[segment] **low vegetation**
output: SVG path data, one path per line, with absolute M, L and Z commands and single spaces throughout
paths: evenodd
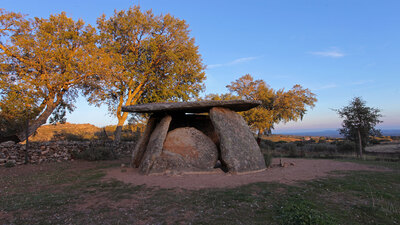
M 276 183 L 257 183 L 235 188 L 191 190 L 165 189 L 143 186 L 135 186 L 114 180 L 104 180 L 104 168 L 117 167 L 124 161 L 104 161 L 98 162 L 60 163 L 41 165 L 29 165 L 25 167 L 0 168 L 0 220 L 7 224 L 128 224 L 136 223 L 157 224 L 175 224 L 179 223 L 208 224 L 212 223 L 224 224 L 400 224 L 400 168 L 398 162 L 352 161 L 371 165 L 387 167 L 393 169 L 382 172 L 362 171 L 342 172 L 336 176 L 288 185 Z
M 116 159 L 117 158 L 116 154 L 113 150 L 112 148 L 104 146 L 100 146 L 95 147 L 91 147 L 81 152 L 74 154 L 73 157 L 77 159 L 81 159 L 91 161 L 105 160 L 109 160 Z
M 285 157 L 320 158 L 346 158 L 351 159 L 357 157 L 358 153 L 358 149 L 355 143 L 341 138 L 317 137 L 306 137 L 290 135 L 272 135 L 268 136 L 263 136 L 260 146 L 263 153 L 271 155 L 274 157 Z M 400 143 L 397 136 L 383 136 L 381 137 L 373 137 L 366 149 L 363 156 L 363 159 L 394 161 L 400 161 Z

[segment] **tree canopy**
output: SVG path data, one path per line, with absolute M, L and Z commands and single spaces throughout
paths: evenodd
M 380 113 L 380 109 L 366 106 L 366 102 L 360 97 L 355 97 L 349 104 L 349 105 L 337 110 L 335 110 L 343 120 L 342 127 L 339 131 L 344 137 L 352 141 L 354 141 L 359 150 L 360 158 L 362 155 L 362 153 L 365 147 L 368 142 L 370 136 L 375 136 L 380 135 L 380 130 L 374 128 L 376 125 L 382 122 L 380 119 L 382 116 Z
M 151 10 L 142 12 L 140 7 L 136 6 L 127 10 L 115 11 L 114 15 L 108 18 L 104 15 L 97 20 L 100 37 L 100 47 L 110 55 L 111 70 L 103 76 L 90 93 L 89 102 L 99 105 L 106 102 L 110 112 L 118 117 L 118 125 L 116 131 L 116 140 L 119 140 L 121 129 L 129 114 L 120 110 L 123 105 L 131 105 L 150 102 L 187 100 L 197 95 L 203 88 L 202 82 L 205 78 L 204 67 L 194 39 L 189 36 L 189 29 L 185 21 L 174 17 L 169 14 L 156 16 Z
M 18 125 L 11 129 L 7 124 L 11 121 L 17 121 L 30 120 L 28 131 L 29 135 L 33 134 L 39 126 L 45 123 L 53 113 L 53 121 L 63 120 L 66 110 L 72 110 L 74 101 L 78 95 L 80 90 L 86 89 L 90 79 L 93 79 L 101 68 L 107 68 L 103 63 L 103 57 L 100 50 L 96 45 L 96 30 L 89 25 L 85 25 L 82 20 L 74 21 L 64 13 L 52 15 L 47 19 L 39 18 L 28 19 L 22 14 L 10 12 L 0 9 L 0 67 L 1 71 L 0 84 L 0 112 L 2 116 L 1 127 L 2 135 L 12 133 L 21 141 L 25 139 L 25 129 Z
M 228 90 L 236 95 L 229 94 L 219 95 L 220 100 L 236 99 L 257 100 L 263 102 L 260 106 L 242 113 L 243 116 L 251 128 L 258 131 L 260 135 L 264 130 L 270 133 L 276 123 L 283 122 L 296 121 L 303 118 L 303 117 L 307 111 L 307 106 L 312 107 L 317 100 L 315 94 L 308 89 L 304 89 L 301 85 L 294 85 L 292 89 L 285 91 L 284 89 L 274 90 L 267 85 L 264 80 L 254 80 L 250 74 L 246 74 L 227 86 Z M 217 95 L 213 94 L 207 96 L 208 99 L 219 100 Z

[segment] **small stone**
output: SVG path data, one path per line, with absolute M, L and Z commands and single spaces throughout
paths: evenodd
M 1 147 L 8 147 L 6 148 L 14 146 L 16 144 L 12 141 L 7 141 L 0 144 Z
M 48 153 L 50 151 L 46 150 L 44 151 L 43 152 L 42 150 L 41 155 L 44 155 Z

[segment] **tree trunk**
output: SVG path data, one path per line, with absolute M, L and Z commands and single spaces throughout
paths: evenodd
M 121 123 L 118 123 L 118 124 L 114 132 L 114 142 L 115 144 L 119 143 L 121 139 L 122 131 L 123 126 L 122 125 L 118 125 Z
M 119 143 L 121 139 L 122 131 L 123 126 L 127 118 L 128 114 L 127 112 L 124 112 L 121 117 L 118 118 L 118 123 L 116 129 L 114 133 L 114 143 Z
M 260 147 L 261 141 L 262 133 L 260 129 L 258 132 L 257 141 L 257 143 Z
M 267 136 L 271 136 L 272 132 L 271 128 L 268 128 L 267 131 Z
M 363 147 L 362 146 L 362 141 L 361 136 L 360 129 L 357 129 L 358 133 L 359 148 L 359 154 L 361 159 L 363 155 L 362 156 L 363 152 L 362 154 Z
M 47 105 L 46 109 L 45 110 L 39 117 L 39 118 L 30 122 L 28 128 L 25 128 L 24 130 L 17 134 L 18 137 L 20 141 L 21 142 L 25 140 L 26 140 L 27 135 L 28 137 L 35 133 L 36 130 L 42 125 L 46 123 L 48 118 L 52 113 L 55 108 L 55 106 L 51 105 Z
M 24 164 L 28 164 L 29 158 L 28 154 L 29 148 L 29 131 L 28 133 L 29 129 L 29 119 L 26 119 L 26 125 L 25 129 L 26 133 L 26 137 L 25 152 L 25 157 Z

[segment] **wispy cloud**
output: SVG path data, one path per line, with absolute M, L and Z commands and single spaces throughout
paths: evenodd
M 323 51 L 309 52 L 309 53 L 313 55 L 325 57 L 338 58 L 344 57 L 346 55 L 341 51 L 336 49 L 332 49 L 330 50 Z
M 242 57 L 244 58 L 239 58 L 229 62 L 220 64 L 216 64 L 208 65 L 207 68 L 210 69 L 216 68 L 218 67 L 229 66 L 238 64 L 246 62 L 252 61 L 258 58 L 259 57 Z
M 323 85 L 319 87 L 314 89 L 315 90 L 322 90 L 335 88 L 339 87 L 335 84 L 326 84 L 328 85 Z

